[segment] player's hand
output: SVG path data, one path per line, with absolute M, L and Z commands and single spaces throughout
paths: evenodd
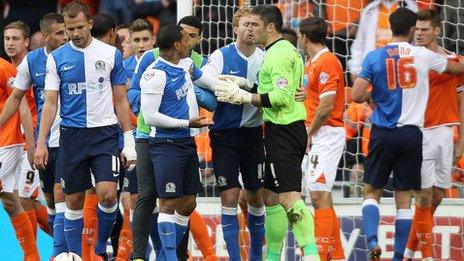
M 189 122 L 189 127 L 194 128 L 199 128 L 211 125 L 213 124 L 213 121 L 209 119 L 205 116 L 200 116 L 202 117 L 194 118 L 190 119 Z
M 254 86 L 253 82 L 250 81 L 245 78 L 239 76 L 229 75 L 219 75 L 218 78 L 220 80 L 229 80 L 233 82 L 239 86 L 241 88 L 247 91 L 250 91 L 253 87 Z
M 464 142 L 458 142 L 455 146 L 454 151 L 453 164 L 457 164 L 463 155 L 464 153 Z
M 47 147 L 45 143 L 40 142 L 40 143 L 37 144 L 37 148 L 35 149 L 34 160 L 34 164 L 37 168 L 41 169 L 45 169 L 47 165 L 49 156 Z
M 132 131 L 130 129 L 129 131 L 125 131 L 123 134 L 124 146 L 123 150 L 121 152 L 121 161 L 122 161 L 129 172 L 133 170 L 136 166 L 137 156 L 135 148 L 135 142 Z
M 307 96 L 307 92 L 306 92 L 305 88 L 304 88 L 301 86 L 296 89 L 295 97 L 295 101 L 300 102 L 301 102 L 305 100 Z
M 219 80 L 216 86 L 215 94 L 218 101 L 223 102 L 234 104 L 251 104 L 253 94 L 239 88 L 237 84 L 230 80 Z
M 35 166 L 34 162 L 35 152 L 36 151 L 35 146 L 29 146 L 27 150 L 27 155 L 28 161 L 32 169 L 34 170 L 36 169 Z

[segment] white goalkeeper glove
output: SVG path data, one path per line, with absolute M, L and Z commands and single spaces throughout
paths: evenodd
M 215 94 L 218 101 L 227 103 L 236 104 L 251 104 L 253 94 L 241 89 L 236 83 L 232 81 L 227 79 L 228 80 L 218 80 L 218 81 L 215 87 Z
M 122 155 L 126 160 L 126 165 L 127 169 L 129 172 L 133 170 L 135 168 L 136 164 L 137 156 L 135 148 L 135 142 L 132 131 L 125 131 L 123 134 L 124 147 L 121 153 Z
M 219 75 L 218 78 L 220 80 L 230 80 L 237 84 L 240 88 L 245 90 L 248 91 L 252 90 L 253 86 L 254 86 L 253 82 L 252 82 L 245 78 L 239 76 L 229 75 Z

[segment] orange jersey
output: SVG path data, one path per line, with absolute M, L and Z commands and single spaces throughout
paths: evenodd
M 10 146 L 24 143 L 23 137 L 21 133 L 19 112 L 17 111 L 13 116 L 0 127 L 0 147 L 6 147 Z M 15 66 L 11 64 L 7 61 L 1 58 L 0 59 L 0 111 L 2 111 L 7 99 L 12 91 L 11 87 L 12 87 L 16 73 L 17 72 Z
M 321 98 L 328 94 L 335 93 L 336 96 L 333 110 L 329 118 L 324 125 L 328 125 L 336 127 L 344 127 L 343 117 L 345 89 L 344 75 L 342 66 L 337 57 L 326 48 L 325 48 L 308 61 L 305 70 L 305 81 L 307 81 L 307 87 L 308 96 L 305 102 L 307 113 L 306 125 L 309 126 L 313 120 Z
M 464 75 L 453 75 L 445 73 L 441 74 L 431 71 L 429 74 L 430 90 L 425 114 L 424 127 L 427 128 L 435 127 L 441 125 L 450 125 L 459 124 L 460 120 L 458 109 L 458 102 L 457 93 L 460 86 L 464 84 Z M 464 59 L 464 57 L 453 55 L 448 55 L 448 60 L 455 61 L 459 61 Z

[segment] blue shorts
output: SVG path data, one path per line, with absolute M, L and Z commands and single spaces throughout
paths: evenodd
M 49 153 L 47 165 L 44 170 L 39 170 L 39 174 L 41 185 L 42 191 L 45 193 L 53 194 L 54 184 L 56 183 L 60 183 L 60 162 L 61 156 L 60 158 L 59 148 L 48 148 L 48 153 Z
M 60 151 L 62 163 L 62 174 L 61 183 L 64 193 L 69 194 L 83 192 L 88 189 L 92 188 L 91 173 L 93 174 L 96 183 L 103 181 L 117 182 L 119 178 L 119 174 L 120 164 L 119 160 L 118 139 L 117 133 L 118 125 L 107 126 L 94 128 L 76 128 L 60 126 Z
M 185 195 L 195 195 L 201 191 L 201 186 L 199 170 L 199 162 L 194 138 L 152 138 L 150 141 L 150 154 L 154 167 L 156 186 L 159 198 L 179 198 Z
M 243 183 L 245 189 L 252 191 L 259 190 L 262 186 L 262 180 L 264 157 L 264 148 L 263 131 L 261 127 L 246 128 L 219 130 L 210 130 L 209 134 L 211 142 L 213 163 L 214 171 L 219 191 L 221 192 L 231 188 L 241 188 L 239 181 L 239 174 L 241 174 Z
M 128 170 L 124 168 L 124 174 L 122 191 L 132 193 L 130 194 L 136 193 L 138 192 L 137 177 L 136 168 L 129 172 Z
M 384 188 L 387 183 L 391 173 L 393 172 L 393 189 L 400 190 L 421 189 L 421 183 L 422 146 L 422 132 L 417 126 L 408 125 L 391 129 L 385 129 L 372 125 L 368 149 L 368 154 L 365 160 L 365 169 L 363 179 L 364 182 L 376 188 Z

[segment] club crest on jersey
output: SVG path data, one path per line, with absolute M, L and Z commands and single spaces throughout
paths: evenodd
M 155 71 L 151 70 L 147 71 L 143 74 L 143 77 L 145 81 L 149 81 L 155 74 Z
M 325 72 L 321 72 L 319 76 L 319 82 L 323 84 L 325 84 L 327 81 L 329 77 L 329 75 Z
M 276 83 L 277 87 L 281 89 L 285 88 L 288 84 L 288 80 L 286 78 L 282 77 L 280 77 L 277 81 Z
M 217 182 L 219 187 L 220 186 L 225 186 L 227 185 L 226 178 L 223 176 L 219 176 Z
M 12 77 L 8 79 L 7 83 L 8 87 L 12 87 L 14 83 L 15 79 L 15 77 Z
M 166 182 L 165 188 L 165 192 L 168 193 L 175 193 L 176 191 L 176 184 L 175 186 L 174 182 L 168 182 L 167 184 Z
M 105 62 L 101 60 L 99 60 L 95 62 L 95 67 L 96 71 L 104 71 L 106 70 L 105 66 L 106 68 Z

